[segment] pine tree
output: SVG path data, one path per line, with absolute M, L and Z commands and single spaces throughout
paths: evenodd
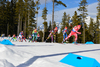
M 85 43 L 85 19 L 88 14 L 86 13 L 87 11 L 87 7 L 86 9 L 87 5 L 87 1 L 86 0 L 82 0 L 79 4 L 80 4 L 79 7 L 78 11 L 82 12 L 81 13 L 80 15 L 83 19 L 83 43 Z
M 97 44 L 98 42 L 98 37 L 97 39 L 98 35 L 97 37 L 97 30 L 96 32 L 97 27 L 97 23 L 94 23 L 93 27 L 94 29 L 93 28 L 94 32 L 93 42 Z
M 90 18 L 90 22 L 88 32 L 89 32 L 88 36 L 89 34 L 88 38 L 89 36 L 88 40 L 89 42 L 89 40 L 92 41 L 93 41 L 94 33 L 94 28 L 93 24 L 94 26 L 93 20 L 94 19 Z
M 70 18 L 70 16 L 65 14 L 67 13 L 65 11 L 64 13 L 61 24 L 62 26 L 61 30 L 62 30 L 67 26 L 68 27 L 70 25 L 68 25 Z
M 36 9 L 35 14 L 36 12 L 36 27 L 37 29 L 38 17 L 38 10 L 41 8 L 39 7 L 40 3 L 39 0 L 37 0 L 35 3 Z
M 42 17 L 44 20 L 45 23 L 47 19 L 47 17 L 46 19 L 47 15 L 47 11 L 48 11 L 46 7 L 45 6 L 42 12 Z
M 44 20 L 45 23 L 47 19 L 47 17 L 46 19 L 47 15 L 47 11 L 48 11 L 46 7 L 46 0 L 45 1 L 45 6 L 42 12 L 42 17 Z
M 62 1 L 52 0 L 53 1 L 53 5 L 52 16 L 52 28 L 53 30 L 54 20 L 54 3 L 57 5 L 64 5 L 62 6 L 67 7 L 66 4 L 65 5 Z
M 34 28 L 35 29 L 36 28 L 35 21 L 34 17 L 35 19 L 35 5 L 34 1 L 31 1 L 31 4 L 29 10 L 29 21 L 30 19 L 28 27 L 28 32 L 32 32 Z
M 17 30 L 16 27 L 17 26 L 15 20 L 15 1 L 13 0 L 11 0 L 11 4 L 10 8 L 11 12 L 10 17 L 11 21 L 10 19 L 10 26 L 11 24 L 10 29 L 12 31 L 10 31 L 12 34 L 16 34 L 17 33 L 16 30 Z M 8 23 L 8 25 L 9 25 L 9 24 Z
M 63 39 L 63 35 L 62 31 L 66 26 L 69 30 L 69 22 L 70 18 L 69 14 L 67 15 L 66 16 L 66 12 L 63 13 L 63 18 L 62 19 L 60 32 L 58 35 L 59 37 L 58 38 L 58 42 L 62 42 Z M 60 39 L 59 40 L 59 38 L 60 38 Z
M 16 18 L 18 22 L 17 32 L 17 36 L 21 30 L 22 32 L 22 20 L 23 16 L 24 4 L 23 0 L 18 0 L 18 2 L 16 4 L 16 10 L 15 8 L 16 12 L 15 10 L 16 14 Z
M 29 5 L 28 0 L 23 0 L 25 1 L 24 5 L 24 9 L 23 14 L 24 12 L 24 16 L 23 29 L 24 35 L 26 38 L 27 30 L 26 28 L 28 27 L 28 22 L 27 24 L 28 20 L 27 22 L 28 18 L 28 13 Z
M 66 21 L 67 17 L 66 13 L 65 11 L 62 19 L 62 28 L 64 29 L 66 27 L 66 23 L 67 19 Z
M 76 10 L 74 14 L 72 17 L 73 22 L 72 23 L 73 27 L 81 23 L 79 20 L 79 15 L 78 17 Z
M 2 35 L 2 33 L 6 33 L 6 28 L 7 30 L 6 23 L 7 20 L 5 19 L 7 19 L 6 14 L 7 10 L 6 12 L 6 2 L 3 0 L 4 1 L 0 1 L 0 27 L 1 31 L 0 31 Z
M 47 24 L 48 26 L 47 22 L 42 23 L 44 24 L 44 29 L 43 36 L 43 40 L 41 41 L 44 41 L 47 37 L 49 35 L 45 34 L 47 33 Z
M 94 19 L 90 18 L 90 22 L 89 29 L 89 33 L 93 36 L 94 36 L 93 25 L 93 20 Z
M 51 22 L 50 20 L 49 25 L 47 30 L 50 31 L 51 29 Z
M 5 33 L 5 35 L 8 35 L 9 31 L 11 32 L 10 33 L 14 32 L 14 29 L 13 29 L 15 27 L 11 26 L 12 22 L 11 19 L 12 21 L 11 16 L 11 7 L 12 9 L 11 4 L 9 1 L 3 1 L 5 0 L 1 1 L 0 2 L 0 12 L 1 10 L 0 15 L 0 25 L 1 29 L 0 27 L 1 33 Z M 9 29 L 10 27 L 12 31 L 10 31 Z M 14 24 L 14 23 L 13 22 L 13 24 Z M 10 24 L 10 25 L 9 26 L 9 24 Z M 13 27 L 13 28 L 12 28 L 12 27 Z
M 100 0 L 98 0 L 98 4 L 97 9 L 98 13 L 97 14 L 97 29 L 96 30 L 98 31 L 98 35 L 99 39 L 98 38 L 100 44 L 100 27 L 99 29 L 100 25 Z
M 15 33 L 16 35 L 17 31 L 16 33 L 17 27 L 16 29 L 17 24 L 16 26 L 16 21 L 14 21 L 14 17 L 15 13 L 14 8 L 15 10 L 15 3 L 11 0 L 11 2 L 8 1 L 10 0 L 4 1 L 5 0 L 1 1 L 0 2 L 0 12 L 1 10 L 0 15 L 0 21 L 1 25 L 0 23 L 1 27 L 0 25 L 1 29 L 0 30 L 2 30 L 2 33 L 5 33 L 5 35 L 11 34 L 11 35 Z
M 9 21 L 11 21 L 10 16 L 11 18 L 10 14 L 11 16 L 11 12 L 10 8 L 11 10 L 10 6 L 10 2 L 8 1 L 7 0 L 6 10 L 7 12 L 6 13 L 7 17 L 6 15 L 7 19 L 6 17 L 7 29 L 7 36 L 9 34 L 9 30 L 11 34 L 13 32 L 14 32 L 12 29 L 14 28 L 11 28 L 11 24 L 13 23 Z M 9 28 L 11 29 L 13 31 L 10 31 Z M 12 25 L 12 27 L 13 27 L 13 26 Z
M 42 12 L 42 17 L 44 20 L 43 24 L 47 24 L 46 20 L 47 20 L 46 16 L 47 18 L 47 11 L 46 4 L 46 0 L 45 1 L 45 6 Z M 46 30 L 48 29 L 44 27 L 46 26 L 44 26 L 43 36 L 43 40 L 41 41 L 44 41 L 44 37 L 46 32 L 48 32 Z

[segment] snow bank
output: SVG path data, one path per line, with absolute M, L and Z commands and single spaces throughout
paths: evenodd
M 16 67 L 14 65 L 6 60 L 2 59 L 1 61 L 0 59 L 0 67 Z
M 0 67 L 72 67 L 74 66 L 70 66 L 70 65 L 59 62 L 62 59 L 67 55 L 70 53 L 74 53 L 75 54 L 84 56 L 96 59 L 100 64 L 100 44 L 87 44 L 89 45 L 84 44 L 76 45 L 70 43 L 66 44 L 52 43 L 36 42 L 11 42 L 16 45 L 13 46 L 9 45 L 4 45 L 0 44 Z

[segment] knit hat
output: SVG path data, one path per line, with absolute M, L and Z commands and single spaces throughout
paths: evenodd
M 81 26 L 81 25 L 77 25 L 77 26 L 80 30 Z
M 58 30 L 56 26 L 54 30 Z
M 64 28 L 67 29 L 67 27 Z

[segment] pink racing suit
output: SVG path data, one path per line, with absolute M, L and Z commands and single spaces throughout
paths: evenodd
M 77 34 L 81 34 L 82 33 L 77 31 L 79 30 L 81 26 L 79 25 L 78 25 L 74 27 L 71 32 L 66 39 L 65 37 L 65 41 L 66 40 L 72 36 L 73 34 L 75 37 L 75 41 L 77 41 L 77 36 L 78 38 Z M 78 29 L 78 27 L 79 27 L 79 28 Z

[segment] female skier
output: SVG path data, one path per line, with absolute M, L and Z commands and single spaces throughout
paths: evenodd
M 50 32 L 50 33 L 47 38 L 46 41 L 51 37 L 51 41 L 53 42 L 53 30 L 52 30 L 48 32 Z
M 22 41 L 21 41 L 22 43 L 24 38 L 25 41 L 26 42 L 27 42 L 25 37 L 24 36 L 24 34 L 22 34 Z
M 36 29 L 34 29 L 32 33 L 33 39 L 32 39 L 34 43 L 34 39 L 35 41 L 36 42 L 37 42 L 37 38 L 38 30 Z
M 23 31 L 22 31 L 18 34 L 20 35 L 18 37 L 20 43 L 22 40 Z
M 66 27 L 62 30 L 63 34 L 63 42 L 67 36 L 67 32 L 66 34 L 67 30 L 67 27 Z
M 56 34 L 58 30 L 57 26 L 56 28 L 55 26 L 54 30 L 48 31 L 51 33 L 49 35 L 46 40 L 46 42 L 48 38 L 49 39 L 51 36 L 51 40 L 53 43 L 53 35 L 54 37 L 54 43 L 56 39 Z
M 59 28 L 55 27 L 53 35 L 54 37 L 54 42 L 56 42 L 57 33 L 58 29 Z
M 77 31 L 81 28 L 81 25 L 78 25 L 74 27 L 71 32 L 68 36 L 69 37 L 65 38 L 65 40 L 63 41 L 65 41 L 73 35 L 75 36 L 75 43 L 76 45 L 77 37 L 78 37 L 77 34 L 81 34 L 82 33 Z
M 13 41 L 17 41 L 16 38 L 15 34 L 14 33 L 10 41 L 13 40 Z

